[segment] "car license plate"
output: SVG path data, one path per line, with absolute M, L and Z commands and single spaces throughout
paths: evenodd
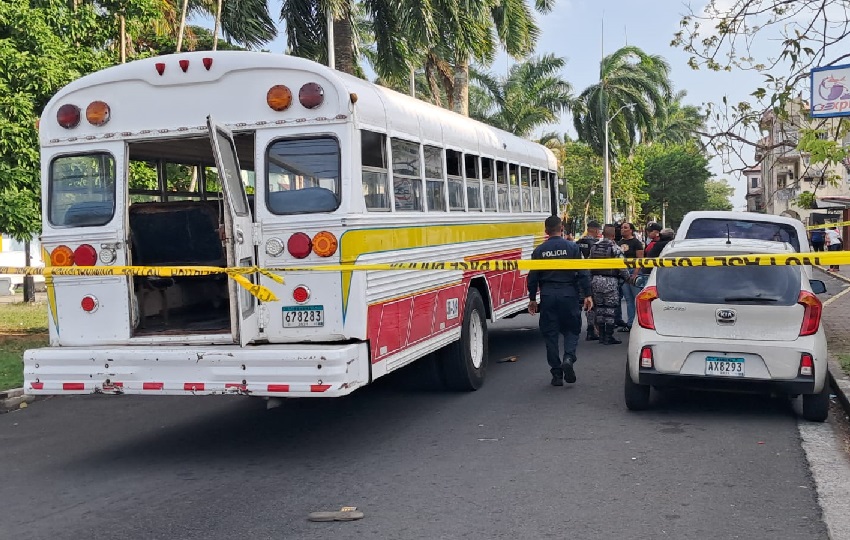
M 745 377 L 744 358 L 720 357 L 708 356 L 706 360 L 705 374 L 713 376 L 736 377 Z
M 314 306 L 286 306 L 282 308 L 283 324 L 283 328 L 310 327 L 322 327 L 324 324 L 324 311 L 322 305 Z

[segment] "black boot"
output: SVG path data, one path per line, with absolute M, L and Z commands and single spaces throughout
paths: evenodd
M 589 325 L 587 329 L 586 340 L 587 341 L 594 341 L 599 340 L 599 335 L 597 334 L 595 326 Z
M 562 365 L 563 369 L 563 376 L 564 380 L 568 383 L 576 383 L 576 376 L 574 368 L 574 364 L 576 360 L 575 356 L 570 355 L 566 355 Z
M 550 370 L 552 375 L 551 386 L 564 386 L 564 371 L 560 368 L 554 368 Z
M 615 325 L 611 324 L 605 324 L 603 330 L 603 334 L 599 342 L 605 345 L 615 345 L 620 344 L 623 342 L 614 336 Z

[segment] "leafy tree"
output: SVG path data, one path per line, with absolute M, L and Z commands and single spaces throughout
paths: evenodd
M 561 168 L 560 177 L 565 179 L 564 194 L 568 202 L 566 210 L 569 229 L 578 233 L 582 233 L 589 219 L 601 219 L 602 213 L 602 178 L 603 166 L 601 158 L 586 143 L 574 141 L 565 136 L 560 140 L 555 137 L 548 136 L 540 141 L 550 147 L 559 159 Z
M 662 143 L 684 143 L 688 141 L 695 141 L 701 144 L 699 133 L 704 132 L 705 116 L 697 106 L 682 104 L 683 99 L 686 95 L 686 91 L 678 91 L 665 105 L 665 113 L 658 122 L 657 131 L 654 141 Z
M 668 145 L 656 144 L 639 146 L 635 153 L 644 163 L 644 177 L 647 186 L 648 200 L 642 204 L 644 216 L 661 216 L 665 202 L 667 206 L 667 222 L 677 225 L 688 211 L 704 209 L 707 201 L 706 182 L 711 175 L 708 169 L 708 161 L 695 143 L 690 142 L 683 144 L 672 144 Z
M 711 210 L 726 211 L 733 210 L 733 205 L 730 198 L 734 196 L 735 188 L 729 185 L 726 179 L 711 179 L 705 182 L 706 202 L 703 210 Z
M 526 138 L 539 126 L 556 122 L 561 112 L 569 109 L 573 103 L 572 86 L 557 74 L 563 67 L 566 61 L 551 54 L 531 58 L 525 62 L 514 64 L 506 77 L 495 77 L 491 75 L 477 74 L 472 75 L 480 92 L 476 92 L 470 112 L 471 117 Z
M 728 169 L 736 168 L 732 162 L 748 160 L 741 148 L 748 147 L 766 155 L 770 149 L 760 140 L 759 123 L 765 110 L 771 109 L 778 117 L 785 118 L 789 101 L 808 92 L 808 80 L 811 67 L 846 64 L 850 21 L 847 16 L 847 0 L 709 0 L 706 6 L 699 11 L 690 10 L 681 20 L 680 29 L 674 36 L 672 43 L 691 55 L 688 63 L 694 70 L 703 68 L 715 71 L 743 70 L 760 74 L 764 82 L 751 91 L 752 100 L 729 102 L 725 96 L 717 103 L 709 104 L 707 111 L 710 124 L 703 134 L 711 150 L 723 158 Z M 778 140 L 772 144 L 776 148 L 788 145 L 788 141 Z
M 639 141 L 650 141 L 656 135 L 658 122 L 663 122 L 667 111 L 665 106 L 670 98 L 671 86 L 669 79 L 669 65 L 662 57 L 648 54 L 637 47 L 626 46 L 607 56 L 600 62 L 600 80 L 585 89 L 578 98 L 573 110 L 574 125 L 580 140 L 587 142 L 598 155 L 603 155 L 605 123 L 614 116 L 609 125 L 609 150 L 613 156 L 628 155 Z

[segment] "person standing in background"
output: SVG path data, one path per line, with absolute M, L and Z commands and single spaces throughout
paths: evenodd
M 625 268 L 618 269 L 591 270 L 592 277 L 591 284 L 593 295 L 593 301 L 596 311 L 597 324 L 600 331 L 599 343 L 606 345 L 619 344 L 623 342 L 614 337 L 616 306 L 620 301 L 620 284 L 628 278 L 629 274 Z M 622 258 L 623 254 L 619 247 L 615 243 L 615 226 L 606 224 L 603 230 L 603 238 L 591 246 L 590 259 L 607 259 Z
M 590 256 L 590 248 L 599 240 L 601 227 L 597 221 L 592 220 L 587 223 L 586 234 L 581 238 L 577 242 L 583 258 L 588 259 Z M 587 323 L 586 337 L 586 341 L 593 341 L 599 339 L 599 334 L 596 322 L 596 313 L 595 308 L 584 311 Z
M 640 274 L 639 269 L 635 268 L 630 273 L 629 278 L 621 285 L 622 296 L 626 304 L 626 324 L 620 327 L 620 332 L 629 332 L 634 321 L 635 313 L 635 299 L 640 290 L 635 284 L 638 276 Z M 636 238 L 633 224 L 628 222 L 624 222 L 621 227 L 621 237 L 619 244 L 621 250 L 625 258 L 642 258 L 644 255 L 644 246 L 642 242 Z
M 823 252 L 826 240 L 826 233 L 821 229 L 815 229 L 810 232 L 810 240 L 812 247 L 813 251 L 818 252 Z
M 843 243 L 837 227 L 826 229 L 826 243 L 829 251 L 841 251 Z M 839 265 L 835 264 L 829 266 L 828 272 L 837 272 L 839 269 Z

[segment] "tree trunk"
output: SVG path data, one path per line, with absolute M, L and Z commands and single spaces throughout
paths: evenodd
M 218 38 L 221 22 L 221 17 L 223 0 L 218 0 L 217 5 L 217 9 L 215 17 L 214 31 L 213 36 L 212 50 L 215 51 L 217 50 L 217 44 Z
M 457 113 L 468 116 L 469 112 L 469 61 L 467 57 L 456 62 L 454 69 L 454 82 L 452 92 L 452 109 Z
M 126 62 L 126 23 L 125 18 L 123 14 L 119 15 L 120 31 L 120 61 L 122 64 Z
M 333 23 L 334 55 L 335 57 L 336 69 L 345 73 L 353 75 L 355 72 L 355 63 L 353 45 L 353 36 L 351 22 L 348 16 L 344 14 L 339 19 L 335 19 Z
M 182 13 L 179 27 L 179 31 L 177 39 L 176 52 L 180 52 L 182 47 L 182 42 L 186 24 L 188 4 L 190 2 L 187 0 L 183 0 Z
M 23 298 L 24 302 L 35 302 L 34 278 L 30 275 L 25 275 L 23 281 Z M 31 240 L 27 240 L 24 244 L 25 260 L 25 266 L 27 267 L 31 266 L 31 252 L 30 248 Z
M 425 74 L 431 95 L 432 103 L 437 106 L 442 107 L 442 99 L 441 99 L 439 86 L 435 72 L 435 67 L 429 58 L 425 65 Z

